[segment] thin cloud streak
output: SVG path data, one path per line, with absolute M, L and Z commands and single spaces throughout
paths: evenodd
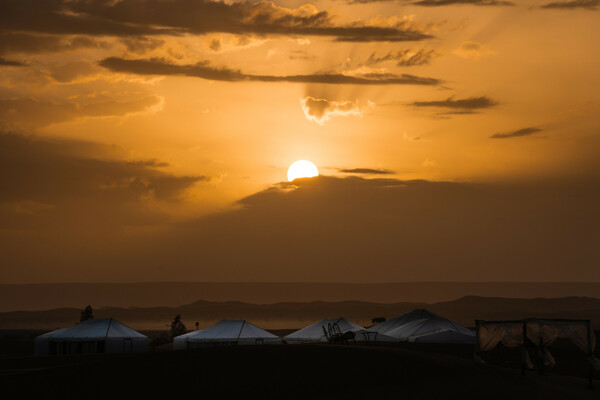
M 365 63 L 367 66 L 389 61 L 397 61 L 397 66 L 417 66 L 429 64 L 431 60 L 436 54 L 433 50 L 420 49 L 416 51 L 411 49 L 407 49 L 403 50 L 389 52 L 382 56 L 377 56 L 375 52 L 372 53 Z
M 365 174 L 370 175 L 390 175 L 395 173 L 394 171 L 382 169 L 360 168 L 352 168 L 350 169 L 338 169 L 338 172 L 349 174 Z
M 253 75 L 226 68 L 217 68 L 209 66 L 207 62 L 201 62 L 196 64 L 178 65 L 169 63 L 162 59 L 137 59 L 131 60 L 114 57 L 110 57 L 99 61 L 100 65 L 114 72 L 129 73 L 143 75 L 162 75 L 167 76 L 171 75 L 196 77 L 209 80 L 229 82 L 254 81 L 261 82 L 280 82 L 303 83 L 374 85 L 400 85 L 404 84 L 433 86 L 443 82 L 434 78 L 423 77 L 407 74 L 366 74 L 362 76 L 351 76 L 335 73 L 300 75 Z
M 430 7 L 441 6 L 464 5 L 487 6 L 514 6 L 515 4 L 511 2 L 507 1 L 497 0 L 422 0 L 418 1 L 406 2 L 403 4 L 410 5 L 425 6 Z M 385 2 L 391 2 L 395 0 L 349 0 L 348 3 L 351 4 L 365 4 Z
M 487 6 L 514 6 L 515 4 L 511 2 L 507 1 L 497 0 L 422 0 L 411 3 L 411 4 L 420 6 L 433 7 L 441 6 L 462 5 Z
M 504 139 L 518 137 L 529 136 L 537 133 L 541 131 L 542 131 L 542 129 L 534 127 L 529 127 L 527 128 L 521 129 L 513 132 L 505 133 L 498 133 L 491 136 L 490 137 L 490 138 L 497 139 Z
M 417 107 L 433 107 L 465 110 L 474 110 L 490 108 L 498 104 L 497 102 L 485 96 L 473 97 L 462 99 L 458 99 L 456 100 L 451 97 L 441 101 L 417 101 L 410 104 Z M 462 111 L 458 113 L 463 113 Z
M 582 9 L 595 10 L 600 4 L 600 0 L 575 0 L 571 1 L 565 1 L 551 2 L 540 6 L 540 8 L 549 9 Z
M 27 66 L 24 63 L 17 61 L 5 59 L 1 57 L 0 58 L 0 66 L 9 66 L 18 67 Z

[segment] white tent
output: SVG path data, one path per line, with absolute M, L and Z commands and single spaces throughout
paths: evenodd
M 106 319 L 92 319 L 79 323 L 73 327 L 60 329 L 46 333 L 35 338 L 35 355 L 44 355 L 96 353 L 114 353 L 147 351 L 148 345 L 148 337 L 111 318 Z
M 375 340 L 380 341 L 389 341 L 389 337 L 396 341 L 424 342 L 435 343 L 475 343 L 476 339 L 475 333 L 471 330 L 428 311 L 424 309 L 416 309 L 408 313 L 372 327 L 368 330 L 378 334 Z
M 203 330 L 195 330 L 178 336 L 174 338 L 173 339 L 173 350 L 183 350 L 189 347 L 187 341 L 188 337 L 190 337 L 202 331 Z
M 281 344 L 281 339 L 277 336 L 266 331 L 244 320 L 223 320 L 205 329 L 186 334 L 187 336 L 183 339 L 188 346 L 183 347 L 181 340 L 178 340 L 178 348 L 190 348 L 207 346 L 230 345 L 278 344 Z M 175 337 L 174 344 L 177 339 L 181 337 Z
M 328 341 L 325 334 L 324 329 L 327 330 L 335 324 L 337 325 L 340 333 L 345 333 L 350 331 L 356 334 L 365 330 L 364 328 L 343 318 L 332 318 L 328 319 L 324 319 L 288 335 L 283 338 L 287 343 L 305 343 L 326 342 Z M 359 339 L 358 334 L 356 339 Z

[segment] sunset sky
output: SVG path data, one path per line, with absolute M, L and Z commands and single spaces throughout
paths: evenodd
M 380 282 L 421 281 L 600 281 L 600 0 L 400 0 L 396 1 L 344 0 L 249 2 L 193 0 L 0 0 L 0 283 L 160 281 L 279 281 Z M 287 169 L 295 160 L 310 160 L 319 168 L 320 176 L 287 183 Z

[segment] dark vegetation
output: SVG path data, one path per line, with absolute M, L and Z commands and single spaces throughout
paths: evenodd
M 83 322 L 87 320 L 92 319 L 94 318 L 93 311 L 93 309 L 91 305 L 87 305 L 81 312 L 80 317 L 80 322 Z
M 181 315 L 177 314 L 171 323 L 170 330 L 170 335 L 171 341 L 176 337 L 181 335 L 187 333 L 187 329 L 185 325 L 181 320 Z

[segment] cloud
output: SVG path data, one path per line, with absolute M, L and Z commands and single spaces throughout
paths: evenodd
M 306 51 L 300 50 L 294 50 L 290 52 L 289 59 L 294 60 L 311 60 L 317 58 L 314 56 L 309 55 Z
M 210 43 L 209 48 L 214 51 L 219 51 L 222 49 L 222 45 L 220 39 L 216 38 L 214 39 L 212 39 Z
M 491 136 L 490 137 L 490 138 L 497 139 L 503 139 L 517 137 L 529 136 L 537 133 L 541 131 L 542 131 L 542 129 L 534 127 L 529 127 L 527 128 L 526 128 L 511 132 L 507 133 L 497 133 Z
M 98 66 L 85 61 L 72 61 L 64 64 L 53 66 L 50 69 L 50 76 L 55 80 L 62 83 L 66 83 L 74 81 L 80 78 L 92 75 L 98 71 Z
M 420 50 L 404 49 L 406 50 L 395 51 L 389 52 L 382 56 L 376 56 L 375 52 L 372 53 L 365 63 L 367 65 L 373 65 L 379 63 L 390 61 L 396 61 L 398 66 L 416 66 L 429 64 L 431 60 L 436 54 L 433 50 L 418 49 Z
M 163 59 L 136 59 L 132 60 L 114 57 L 110 57 L 100 61 L 100 65 L 112 71 L 144 75 L 172 75 L 196 77 L 209 80 L 232 82 L 248 81 L 271 82 L 311 83 L 334 84 L 379 85 L 411 84 L 416 85 L 437 85 L 442 82 L 438 79 L 405 74 L 400 75 L 371 73 L 360 76 L 352 76 L 341 74 L 329 73 L 321 74 L 276 76 L 278 75 L 257 75 L 245 74 L 238 70 L 234 70 L 224 67 L 220 68 L 208 66 L 208 62 L 200 62 L 196 64 L 189 64 L 179 65 L 170 63 Z
M 151 252 L 127 260 L 142 266 L 150 278 L 157 279 L 152 266 L 169 265 L 168 276 L 174 279 L 244 279 L 334 281 L 343 275 L 348 281 L 441 280 L 478 279 L 495 281 L 517 273 L 524 279 L 534 280 L 536 276 L 565 280 L 573 270 L 567 274 L 561 266 L 578 253 L 577 277 L 597 276 L 596 227 L 589 215 L 598 216 L 599 191 L 582 185 L 567 191 L 560 185 L 548 187 L 538 183 L 527 185 L 490 185 L 470 183 L 415 181 L 376 178 L 367 180 L 356 176 L 340 178 L 321 176 L 273 186 L 240 200 L 238 209 L 205 217 L 185 224 L 185 230 L 175 228 L 168 239 L 161 237 L 154 239 L 160 246 L 147 245 Z
M 84 48 L 95 48 L 104 49 L 110 47 L 109 43 L 103 40 L 98 39 L 86 36 L 70 36 L 46 34 L 37 34 L 22 32 L 18 32 L 0 31 L 0 54 L 10 54 L 14 53 L 21 54 L 35 54 L 48 53 L 62 51 L 73 51 Z
M 540 6 L 540 8 L 551 9 L 580 9 L 578 8 L 584 9 L 595 10 L 600 4 L 600 0 L 574 0 L 570 1 L 566 1 L 552 2 Z
M 456 100 L 452 97 L 447 98 L 446 100 L 436 101 L 418 101 L 412 103 L 413 106 L 422 107 L 434 107 L 464 109 L 474 109 L 489 108 L 497 105 L 497 102 L 485 96 L 479 97 L 472 97 L 464 99 L 456 99 Z
M 453 54 L 463 58 L 470 59 L 478 60 L 482 57 L 489 55 L 495 54 L 495 52 L 491 50 L 486 46 L 480 43 L 472 41 L 468 41 L 461 44 L 457 49 L 453 51 Z
M 151 37 L 140 36 L 138 37 L 124 37 L 119 40 L 126 46 L 128 51 L 133 53 L 140 54 L 145 54 L 158 48 L 162 47 L 166 42 L 162 39 Z
M 451 96 L 445 100 L 437 101 L 418 101 L 411 103 L 412 106 L 419 107 L 426 107 L 447 109 L 448 111 L 441 114 L 472 114 L 479 110 L 493 107 L 497 105 L 497 102 L 485 96 L 473 97 L 462 99 L 455 99 Z
M 467 5 L 484 6 L 512 6 L 515 4 L 509 1 L 497 0 L 421 0 L 419 1 L 413 1 L 405 3 L 409 4 L 421 6 L 427 6 L 431 7 L 436 6 Z M 363 4 L 383 2 L 390 2 L 395 0 L 348 0 L 349 4 Z
M 74 120 L 87 117 L 121 117 L 132 113 L 143 112 L 151 109 L 162 103 L 162 98 L 153 95 L 127 100 L 110 100 L 99 102 L 80 103 L 71 101 L 58 103 L 28 98 L 0 99 L 0 117 L 5 125 L 14 129 L 30 129 Z
M 509 1 L 497 0 L 422 0 L 418 1 L 412 2 L 412 4 L 422 6 L 432 7 L 439 6 L 464 5 L 485 6 L 514 6 L 515 4 Z
M 27 65 L 19 61 L 11 60 L 10 60 L 0 57 L 0 66 L 6 66 L 21 67 Z
M 349 34 L 344 36 L 338 35 L 334 40 L 338 42 L 391 42 L 418 41 L 431 38 L 433 36 L 414 31 L 405 31 L 401 33 L 391 34 L 386 34 L 383 32 L 378 32 L 380 29 L 373 29 L 373 33 L 368 33 L 366 28 L 358 34 L 354 35 Z
M 310 121 L 316 122 L 320 125 L 329 120 L 331 116 L 363 116 L 365 110 L 373 106 L 371 102 L 367 107 L 360 107 L 358 102 L 344 101 L 341 102 L 331 101 L 324 99 L 318 99 L 309 96 L 300 100 L 305 117 Z
M 53 229 L 60 230 L 64 227 L 75 225 L 85 229 L 86 223 L 94 230 L 96 225 L 120 225 L 153 223 L 158 219 L 165 219 L 163 212 L 152 208 L 152 202 L 179 202 L 187 190 L 197 183 L 210 180 L 208 176 L 176 176 L 160 171 L 166 164 L 158 160 L 123 160 L 115 157 L 109 146 L 72 140 L 53 140 L 16 134 L 0 133 L 0 185 L 3 189 L 0 194 L 0 204 L 9 204 L 4 209 L 3 221 L 15 228 L 22 228 L 21 223 L 38 227 L 57 224 Z M 23 221 L 21 216 L 43 213 L 45 218 Z
M 355 174 L 376 175 L 388 175 L 393 174 L 396 172 L 389 170 L 381 169 L 359 168 L 354 168 L 350 169 L 338 169 L 339 172 L 349 174 Z
M 348 3 L 351 4 L 365 4 L 383 2 L 392 2 L 396 0 L 349 0 Z
M 170 31 L 167 29 L 161 29 L 141 24 L 121 22 L 83 11 L 79 12 L 76 8 L 81 8 L 83 1 L 53 0 L 5 0 L 0 5 L 0 25 L 6 31 L 23 31 L 63 35 L 68 34 L 125 36 L 157 34 Z M 102 0 L 87 2 L 90 9 L 94 7 L 102 7 L 102 4 L 110 4 Z
M 167 223 L 164 229 L 134 237 L 122 234 L 121 224 L 165 223 L 160 214 L 149 212 L 143 197 L 154 194 L 147 184 L 138 192 L 133 182 L 151 180 L 156 172 L 122 163 L 95 163 L 88 157 L 74 157 L 70 151 L 61 156 L 71 144 L 67 143 L 53 150 L 46 145 L 29 149 L 27 155 L 11 146 L 5 151 L 15 154 L 16 161 L 0 169 L 0 183 L 11 195 L 20 185 L 19 196 L 7 198 L 4 190 L 0 192 L 10 218 L 2 217 L 0 223 L 31 231 L 28 235 L 4 234 L 0 243 L 4 281 L 54 281 L 76 276 L 78 280 L 96 281 L 120 279 L 133 281 L 141 276 L 148 280 L 279 281 L 337 281 L 341 275 L 346 281 L 451 280 L 500 280 L 509 275 L 532 281 L 542 276 L 550 280 L 578 279 L 592 281 L 598 279 L 597 222 L 599 216 L 600 189 L 589 182 L 539 182 L 490 184 L 349 177 L 339 178 L 324 176 L 277 184 L 239 200 L 237 208 L 187 221 Z M 2 141 L 0 161 L 4 159 L 4 145 Z M 18 206 L 21 214 L 10 211 Z M 576 254 L 578 263 L 571 263 Z
M 334 23 L 333 16 L 326 11 L 319 11 L 315 6 L 308 4 L 292 9 L 278 6 L 268 1 L 227 3 L 220 1 L 198 0 L 139 0 L 117 1 L 93 0 L 6 0 L 0 7 L 0 25 L 6 30 L 61 34 L 105 35 L 131 37 L 164 34 L 173 35 L 218 33 L 272 35 L 330 36 L 346 41 L 410 41 L 427 39 L 431 36 L 418 31 L 406 24 L 394 27 L 386 27 L 356 23 L 341 26 Z

